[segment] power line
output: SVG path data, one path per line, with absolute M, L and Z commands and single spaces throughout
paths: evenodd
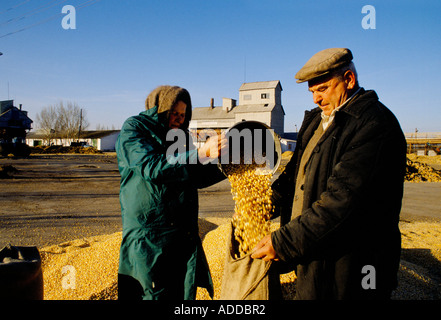
M 0 39 L 17 33 L 24 31 L 37 26 L 43 24 L 52 20 L 60 16 L 62 14 L 60 13 L 59 13 L 45 20 L 39 22 L 11 32 L 5 34 L 0 36 Z
M 21 16 L 14 18 L 8 20 L 0 24 L 0 26 L 6 25 L 13 22 L 20 21 L 39 13 L 47 10 L 54 6 L 62 3 L 68 1 L 66 0 L 53 0 L 55 1 L 51 1 L 45 5 L 41 6 L 26 13 Z
M 0 15 L 13 10 L 14 9 L 32 0 L 27 0 L 25 1 L 24 1 L 20 3 L 5 10 L 1 12 L 0 11 Z
M 81 9 L 85 7 L 89 6 L 102 0 L 90 0 L 86 2 L 82 4 L 81 4 L 75 8 L 80 9 Z
M 62 14 L 61 12 L 57 14 L 33 24 L 29 25 L 17 30 L 7 33 L 0 35 L 0 39 L 27 30 L 35 27 L 60 17 Z M 89 0 L 75 7 L 77 11 L 78 10 L 79 10 L 86 7 L 101 1 L 102 0 Z M 68 0 L 66 0 L 61 1 L 64 2 Z

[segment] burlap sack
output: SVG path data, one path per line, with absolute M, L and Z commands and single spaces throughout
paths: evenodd
M 273 300 L 282 298 L 279 274 L 271 261 L 267 262 L 259 259 L 252 259 L 250 253 L 237 259 L 234 257 L 237 252 L 238 244 L 234 237 L 234 230 L 232 224 L 230 228 L 227 251 L 221 290 L 220 300 Z

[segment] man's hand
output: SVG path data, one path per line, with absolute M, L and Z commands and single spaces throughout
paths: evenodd
M 251 257 L 251 258 L 256 259 L 261 259 L 265 261 L 271 261 L 269 260 L 279 261 L 279 258 L 272 244 L 271 238 L 271 234 L 270 234 L 266 236 L 254 247 Z

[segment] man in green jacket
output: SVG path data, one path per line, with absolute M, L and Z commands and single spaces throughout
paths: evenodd
M 146 111 L 125 120 L 116 144 L 116 148 L 119 170 L 121 175 L 120 198 L 122 216 L 123 236 L 120 251 L 120 260 L 118 280 L 119 299 L 143 299 L 148 300 L 169 299 L 188 300 L 195 299 L 197 286 L 205 287 L 209 293 L 213 293 L 212 281 L 205 256 L 198 233 L 198 189 L 217 183 L 225 178 L 215 164 L 205 164 L 217 157 L 226 147 L 226 139 L 209 139 L 201 149 L 194 149 L 187 129 L 191 118 L 191 99 L 187 90 L 176 86 L 160 86 L 151 92 L 146 100 Z M 170 132 L 172 137 L 178 137 L 178 141 L 169 137 Z

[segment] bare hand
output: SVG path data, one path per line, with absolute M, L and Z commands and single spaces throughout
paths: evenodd
M 222 133 L 220 136 L 218 135 L 208 138 L 206 142 L 198 151 L 199 157 L 201 162 L 210 161 L 219 157 L 220 155 L 225 153 L 228 149 L 228 140 L 225 136 L 225 133 Z
M 279 258 L 272 244 L 271 238 L 271 234 L 270 234 L 266 236 L 254 247 L 251 257 L 251 258 L 256 259 L 261 259 L 265 261 L 271 261 L 269 260 L 279 261 Z

